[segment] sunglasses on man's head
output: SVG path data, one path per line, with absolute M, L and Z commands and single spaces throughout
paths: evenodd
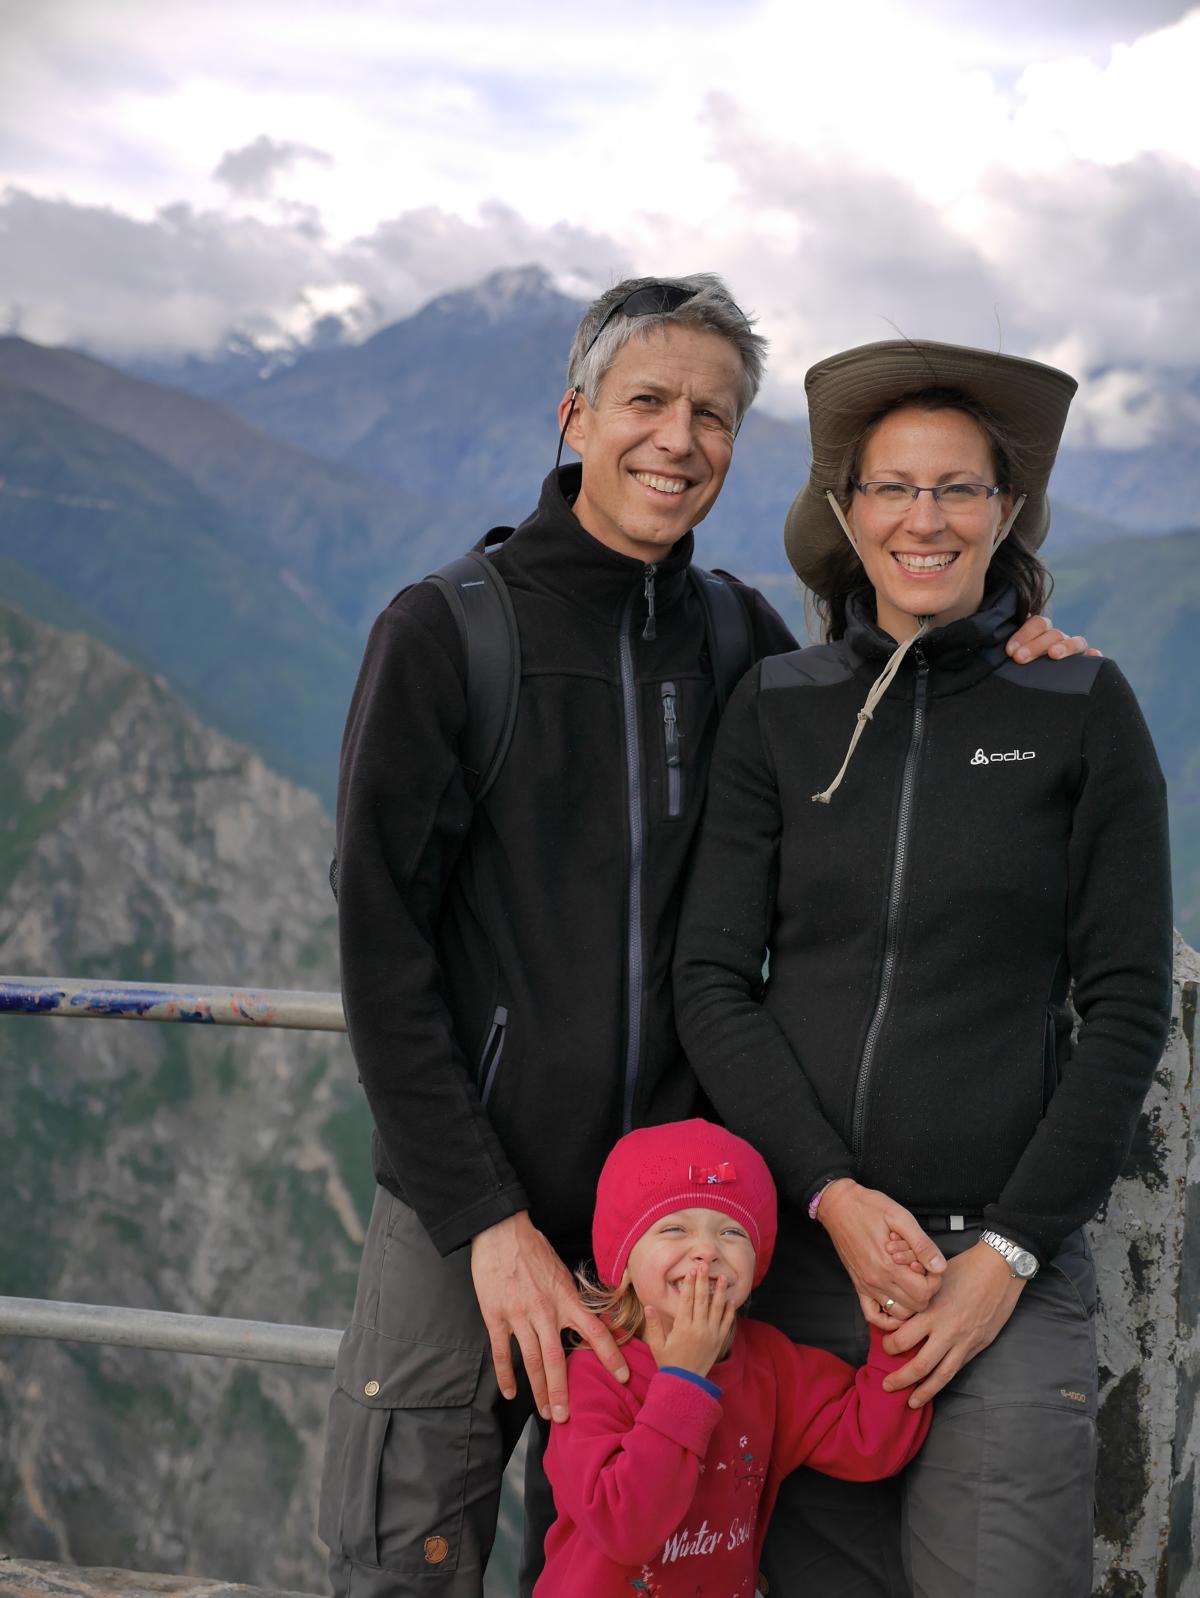
M 666 315 L 677 310 L 700 292 L 699 288 L 667 283 L 652 283 L 636 289 L 609 309 L 580 358 L 580 362 L 584 361 L 609 323 L 618 313 L 633 318 L 649 315 Z M 744 316 L 735 303 L 726 300 L 740 316 Z

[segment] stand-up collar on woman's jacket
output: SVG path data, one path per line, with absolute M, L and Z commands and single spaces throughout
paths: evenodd
M 970 616 L 931 630 L 920 641 L 920 648 L 931 670 L 931 690 L 936 693 L 957 692 L 984 678 L 1006 661 L 1005 644 L 1016 630 L 1017 592 L 1010 584 L 998 582 L 987 588 L 980 608 Z M 873 592 L 865 590 L 851 596 L 847 604 L 847 627 L 841 643 L 851 656 L 857 674 L 873 678 L 896 648 L 896 640 L 880 628 L 875 618 Z M 915 666 L 911 650 L 902 667 L 901 678 L 911 679 Z

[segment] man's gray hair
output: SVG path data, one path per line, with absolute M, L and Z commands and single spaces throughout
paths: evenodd
M 713 273 L 700 273 L 678 278 L 637 278 L 624 280 L 606 291 L 588 308 L 574 336 L 568 360 L 568 385 L 579 390 L 593 407 L 597 402 L 601 383 L 625 343 L 635 336 L 645 340 L 652 332 L 669 325 L 684 325 L 718 333 L 733 345 L 741 358 L 742 378 L 737 417 L 739 424 L 758 392 L 764 374 L 767 340 L 752 330 L 751 323 L 734 302 L 724 281 Z M 614 315 L 597 338 L 596 333 L 615 306 L 640 289 L 661 285 L 694 289 L 694 295 L 672 311 L 635 316 Z

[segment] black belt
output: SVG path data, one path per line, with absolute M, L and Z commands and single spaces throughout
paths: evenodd
M 943 1211 L 939 1212 L 914 1212 L 915 1218 L 926 1232 L 957 1232 L 976 1227 L 982 1227 L 986 1224 L 983 1212 L 973 1211 L 952 1212 Z

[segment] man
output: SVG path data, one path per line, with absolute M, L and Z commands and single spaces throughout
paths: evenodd
M 466 715 L 464 655 L 455 623 L 437 586 L 420 583 L 397 597 L 374 625 L 347 723 L 337 804 L 343 992 L 352 1046 L 374 1119 L 377 1194 L 331 1407 L 321 1517 L 335 1593 L 374 1598 L 423 1591 L 477 1598 L 493 1538 L 502 1469 L 529 1415 L 566 1418 L 563 1330 L 575 1330 L 619 1376 L 625 1363 L 607 1330 L 579 1306 L 569 1268 L 586 1258 L 594 1187 L 608 1149 L 629 1126 L 694 1114 L 697 1090 L 676 1042 L 668 982 L 680 888 L 698 818 L 718 710 L 702 602 L 687 575 L 694 535 L 724 484 L 738 427 L 761 382 L 765 345 L 716 277 L 621 282 L 589 307 L 573 340 L 559 422 L 583 465 L 556 469 L 544 483 L 538 508 L 493 557 L 513 599 L 523 664 L 518 711 L 507 759 L 482 803 L 473 805 L 458 750 Z M 795 647 L 786 626 L 757 592 L 735 583 L 758 657 Z M 1037 619 L 1014 646 L 1069 653 L 1075 646 Z M 544 1489 L 528 1519 L 525 1589 L 532 1583 L 545 1516 Z

